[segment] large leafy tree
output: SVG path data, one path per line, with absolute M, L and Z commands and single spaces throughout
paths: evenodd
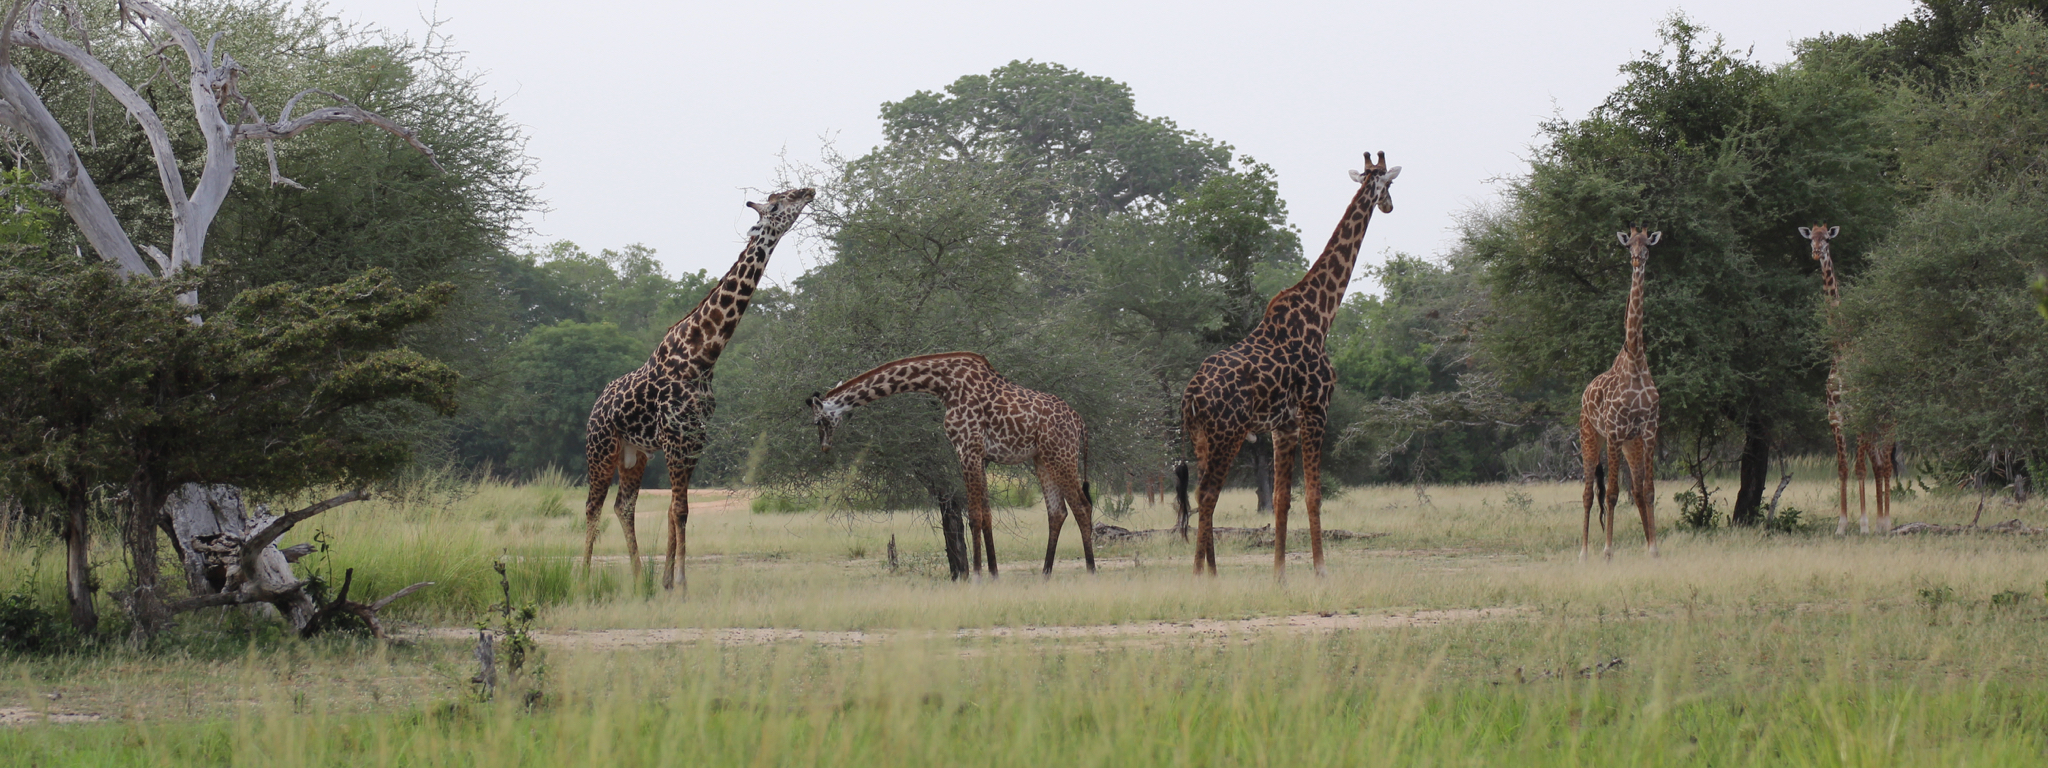
M 1649 360 L 1661 392 L 1665 446 L 1692 453 L 1695 464 L 1730 435 L 1741 439 L 1741 481 L 1732 518 L 1740 524 L 1756 521 L 1772 444 L 1790 427 L 1815 421 L 1825 360 L 1816 346 L 1818 279 L 1795 238 L 1795 227 L 1823 219 L 1844 227 L 1837 267 L 1852 275 L 1863 266 L 1857 254 L 1884 231 L 1891 199 L 1872 114 L 1877 99 L 1868 79 L 1817 43 L 1783 71 L 1771 72 L 1726 48 L 1681 16 L 1662 27 L 1663 47 L 1623 67 L 1626 83 L 1583 120 L 1550 122 L 1529 174 L 1513 183 L 1504 215 L 1479 222 L 1466 236 L 1494 310 L 1484 329 L 1483 350 L 1516 387 L 1549 392 L 1559 413 L 1574 413 L 1583 384 L 1609 365 L 1620 343 L 1630 269 L 1612 234 L 1637 222 L 1663 231 L 1665 237 L 1650 253 L 1646 330 Z
M 882 107 L 887 144 L 858 159 L 832 162 L 821 200 L 811 209 L 835 259 L 798 280 L 786 303 L 765 314 L 756 341 L 735 343 L 729 418 L 704 467 L 888 506 L 933 501 L 945 509 L 960 493 L 957 463 L 941 432 L 935 401 L 896 397 L 864 409 L 842 429 L 831 455 L 820 455 L 805 422 L 804 397 L 878 364 L 913 354 L 959 350 L 981 352 L 1016 383 L 1058 395 L 1078 409 L 1092 431 L 1091 471 L 1100 480 L 1160 467 L 1168 448 L 1170 408 L 1188 371 L 1233 327 L 1243 327 L 1260 278 L 1275 261 L 1300 269 L 1299 242 L 1286 227 L 1270 169 L 1248 160 L 1234 162 L 1228 147 L 1137 111 L 1127 86 L 1052 64 L 1016 61 L 989 74 L 962 78 L 941 92 L 922 92 Z
M 1842 338 L 1851 344 L 1848 378 L 1862 428 L 1894 419 L 1901 439 L 1923 451 L 1973 466 L 1989 454 L 2036 458 L 2048 445 L 2048 335 L 2028 287 L 2048 270 L 2048 131 L 2048 27 L 2037 16 L 1990 22 L 1951 65 L 1945 83 L 1920 82 L 1902 91 L 1890 114 L 1905 183 L 1921 195 L 1872 253 L 1870 271 L 1852 282 L 1844 293 Z

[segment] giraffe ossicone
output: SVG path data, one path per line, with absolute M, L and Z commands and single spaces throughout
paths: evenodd
M 816 195 L 811 188 L 800 188 L 774 193 L 763 203 L 747 203 L 759 216 L 738 259 L 689 314 L 671 326 L 645 365 L 609 383 L 594 403 L 586 425 L 586 458 L 589 467 L 584 565 L 588 574 L 606 495 L 616 478 L 619 490 L 614 507 L 627 543 L 629 561 L 636 581 L 641 570 L 634 518 L 640 484 L 652 453 L 659 451 L 667 460 L 671 486 L 666 557 L 662 582 L 665 590 L 682 580 L 686 553 L 687 493 L 690 476 L 704 445 L 704 427 L 715 405 L 711 387 L 712 370 L 731 337 L 777 244 Z
M 1050 575 L 1065 518 L 1071 510 L 1080 529 L 1087 571 L 1096 572 L 1093 544 L 1092 501 L 1087 478 L 1088 430 L 1076 411 L 1058 397 L 1010 383 L 981 354 L 954 352 L 909 357 L 886 363 L 807 399 L 823 450 L 829 450 L 832 434 L 855 407 L 900 393 L 922 393 L 938 396 L 943 407 L 943 428 L 960 461 L 968 499 L 974 570 L 980 572 L 985 554 L 990 576 L 998 573 L 985 469 L 986 463 L 1034 465 L 1048 513 L 1049 535 L 1042 572 Z

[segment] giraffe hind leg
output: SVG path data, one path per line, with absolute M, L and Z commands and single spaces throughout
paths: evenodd
M 637 584 L 642 571 L 637 545 L 636 522 L 637 499 L 650 456 L 647 452 L 628 446 L 625 460 L 632 463 L 621 466 L 619 488 L 615 507 L 626 541 L 631 572 Z
M 1602 557 L 1612 560 L 1613 540 L 1623 464 L 1623 441 L 1610 437 L 1606 446 L 1607 454 L 1604 465 L 1605 469 L 1605 486 L 1603 490 L 1602 525 L 1605 538 Z
M 593 440 L 586 452 L 588 471 L 588 493 L 586 501 L 586 537 L 583 557 L 586 576 L 590 573 L 595 542 L 599 534 L 601 518 L 607 495 L 618 471 L 622 440 Z
M 1042 495 L 1047 510 L 1048 538 L 1042 572 L 1044 576 L 1049 577 L 1053 569 L 1057 551 L 1058 543 L 1067 514 L 1061 487 L 1051 468 L 1041 464 L 1038 469 Z
M 1594 504 L 1596 500 L 1596 485 L 1604 485 L 1599 438 L 1588 425 L 1581 428 L 1581 450 L 1583 466 L 1583 497 L 1582 542 L 1579 558 L 1581 562 L 1586 561 L 1590 548 L 1590 530 Z M 1582 420 L 1590 418 L 1582 415 Z

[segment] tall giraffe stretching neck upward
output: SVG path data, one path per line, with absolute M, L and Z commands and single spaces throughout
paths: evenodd
M 855 407 L 900 393 L 926 393 L 941 399 L 945 432 L 961 461 L 973 535 L 973 568 L 979 573 L 985 553 L 991 577 L 997 573 L 985 464 L 1034 464 L 1048 513 L 1049 537 L 1042 571 L 1050 575 L 1067 510 L 1072 510 L 1079 527 L 1088 571 L 1094 572 L 1092 506 L 1086 474 L 1087 431 L 1077 412 L 1057 397 L 1013 384 L 997 373 L 983 356 L 968 351 L 910 357 L 883 364 L 808 400 L 822 448 L 829 450 L 832 433 Z
M 1230 467 L 1249 434 L 1271 433 L 1274 448 L 1275 576 L 1284 576 L 1287 519 L 1294 452 L 1301 452 L 1314 569 L 1319 576 L 1324 572 L 1320 516 L 1320 465 L 1326 414 L 1335 383 L 1326 348 L 1326 337 L 1349 280 L 1374 209 L 1391 213 L 1390 184 L 1401 168 L 1387 168 L 1383 152 L 1376 165 L 1368 153 L 1365 171 L 1350 174 L 1360 184 L 1321 255 L 1299 282 L 1275 296 L 1266 307 L 1261 322 L 1244 340 L 1205 359 L 1185 390 L 1182 402 L 1183 426 L 1194 450 L 1199 474 L 1195 573 L 1216 573 L 1212 522 L 1215 505 Z M 1181 508 L 1183 528 L 1189 510 Z
M 1880 425 L 1876 431 L 1859 433 L 1855 437 L 1854 454 L 1862 532 L 1871 533 L 1871 520 L 1864 493 L 1866 469 L 1874 470 L 1878 533 L 1890 531 L 1890 483 L 1894 472 L 1889 425 Z M 1826 403 L 1838 459 L 1838 534 L 1846 533 L 1850 519 L 1847 509 L 1847 484 L 1850 473 L 1849 447 L 1843 430 L 1849 417 L 1849 398 L 1845 397 L 1842 369 L 1850 350 L 1838 338 L 1831 343 L 1830 368 L 1826 384 Z M 1839 226 L 1818 225 L 1797 228 L 1800 236 L 1810 242 L 1812 258 L 1820 264 L 1823 293 L 1828 303 L 1827 316 L 1830 329 L 1836 324 L 1840 298 L 1830 241 L 1839 234 Z
M 659 450 L 667 459 L 671 485 L 666 559 L 662 583 L 668 590 L 683 576 L 688 482 L 703 447 L 703 428 L 715 405 L 710 385 L 714 365 L 731 337 L 777 244 L 815 195 L 813 189 L 801 188 L 772 194 L 765 203 L 748 203 L 760 216 L 735 264 L 690 313 L 671 327 L 645 365 L 609 383 L 592 407 L 586 432 L 589 490 L 586 506 L 585 569 L 589 569 L 605 495 L 616 476 L 620 489 L 614 506 L 626 539 L 633 575 L 640 573 L 634 517 L 639 487 L 651 454 Z
M 1607 486 L 1598 493 L 1602 526 L 1607 540 L 1602 553 L 1611 559 L 1621 459 L 1626 453 L 1632 499 L 1644 524 L 1647 547 L 1653 558 L 1657 553 L 1654 517 L 1654 454 L 1658 434 L 1659 396 L 1647 361 L 1643 330 L 1648 248 L 1661 240 L 1661 233 L 1635 228 L 1617 235 L 1629 253 L 1633 275 L 1625 314 L 1625 341 L 1611 368 L 1593 379 L 1583 393 L 1580 427 L 1585 482 L 1584 491 L 1585 519 L 1582 523 L 1581 561 L 1587 557 L 1590 540 L 1590 523 L 1596 492 L 1597 468 L 1603 467 Z

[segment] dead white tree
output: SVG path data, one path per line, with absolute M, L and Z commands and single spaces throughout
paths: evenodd
M 7 8 L 0 44 L 0 125 L 27 137 L 42 157 L 48 177 L 38 186 L 57 201 L 97 255 L 127 276 L 143 279 L 166 277 L 204 263 L 206 235 L 238 174 L 237 147 L 248 140 L 265 143 L 270 183 L 299 187 L 277 167 L 275 143 L 327 124 L 369 125 L 399 137 L 434 163 L 434 154 L 412 130 L 327 91 L 310 89 L 289 97 L 274 120 L 266 118 L 237 85 L 246 70 L 219 46 L 221 33 L 204 41 L 159 4 L 146 0 L 116 0 L 120 28 L 135 33 L 158 60 L 161 72 L 186 71 L 187 89 L 203 150 L 196 183 L 188 188 L 168 130 L 149 100 L 89 50 L 78 9 L 48 0 L 14 0 Z M 177 611 L 218 605 L 261 603 L 281 605 L 297 630 L 316 628 L 315 611 L 273 541 L 297 522 L 364 496 L 355 490 L 271 521 L 245 522 L 238 491 L 222 486 L 186 486 L 162 509 L 146 513 L 170 516 L 175 542 L 188 566 L 209 551 L 233 563 L 233 575 L 218 582 L 191 578 L 194 597 L 166 605 L 152 593 L 128 596 L 140 624 L 149 629 Z M 136 244 L 100 192 L 69 134 L 24 76 L 14 58 L 24 49 L 48 53 L 76 69 L 123 108 L 146 139 L 171 214 L 169 255 L 155 244 Z M 335 103 L 293 117 L 302 98 L 319 96 Z M 72 594 L 88 595 L 83 567 L 73 567 Z M 73 558 L 84 552 L 84 526 L 74 526 Z M 70 22 L 58 26 L 81 39 L 74 40 L 49 27 L 53 14 Z M 224 504 L 234 509 L 231 532 L 218 514 Z M 373 605 L 379 607 L 424 585 L 415 585 Z M 196 292 L 180 298 L 196 308 Z

